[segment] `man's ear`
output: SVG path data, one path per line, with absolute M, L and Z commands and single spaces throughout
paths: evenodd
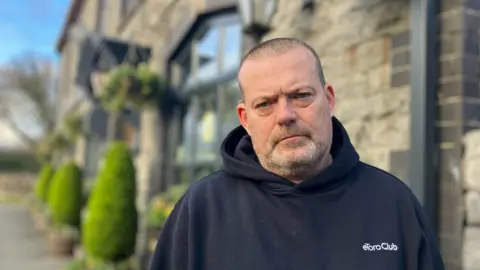
M 329 105 L 330 111 L 331 116 L 333 117 L 335 108 L 335 92 L 332 85 L 328 83 L 325 84 L 325 89 L 327 100 Z
M 249 133 L 248 126 L 248 120 L 245 106 L 246 105 L 242 102 L 237 105 L 237 114 L 239 118 L 239 120 L 244 129 Z

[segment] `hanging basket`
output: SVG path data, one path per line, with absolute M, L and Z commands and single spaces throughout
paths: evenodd
M 104 72 L 96 71 L 91 73 L 90 77 L 92 85 L 93 91 L 94 96 L 97 97 L 101 96 L 101 93 L 108 81 L 109 77 L 109 73 L 108 72 Z
M 138 66 L 126 65 L 121 65 L 107 73 L 109 74 L 101 73 L 92 74 L 92 82 L 95 88 L 96 95 L 101 101 L 105 108 L 111 111 L 119 111 L 126 106 L 142 107 L 146 104 L 157 104 L 165 91 L 166 87 L 165 81 L 157 74 L 150 69 L 147 64 L 139 64 Z

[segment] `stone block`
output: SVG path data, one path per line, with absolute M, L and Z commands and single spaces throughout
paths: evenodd
M 442 35 L 447 34 L 449 34 L 462 31 L 463 30 L 464 22 L 464 12 L 463 14 L 461 7 L 457 7 L 444 13 L 440 16 L 441 20 L 440 21 L 440 31 Z
M 477 269 L 480 264 L 480 227 L 473 227 L 467 226 L 465 230 L 464 237 L 463 254 L 463 267 L 466 269 Z
M 338 103 L 336 113 L 339 119 L 345 122 L 349 122 L 353 120 L 383 119 L 395 114 L 403 114 L 409 111 L 410 94 L 407 88 L 398 91 L 388 92 L 383 92 L 361 99 L 356 98 L 345 99 Z
M 471 131 L 464 136 L 465 153 L 464 156 L 466 159 L 475 158 L 480 158 L 480 129 L 476 129 L 478 130 Z
M 397 51 L 392 53 L 392 56 L 391 65 L 393 69 L 398 68 L 404 68 L 410 64 L 410 51 L 408 50 L 400 50 L 402 51 Z
M 371 147 L 378 148 L 387 148 L 390 150 L 401 150 L 408 149 L 410 144 L 410 136 L 409 132 L 410 128 L 410 114 L 394 114 L 382 118 L 382 117 L 373 118 L 369 120 L 351 118 L 350 121 L 343 121 L 340 117 L 339 119 L 344 122 L 345 127 L 349 134 L 353 144 L 357 147 L 367 149 Z
M 442 103 L 438 106 L 438 110 L 439 120 L 441 121 L 445 121 L 460 122 L 463 118 L 461 111 L 462 113 L 462 107 L 463 103 L 458 99 L 451 99 L 447 102 Z
M 458 141 L 461 136 L 462 129 L 461 125 L 457 124 L 452 124 L 454 125 L 440 125 L 436 128 L 436 132 L 437 136 L 439 142 L 444 143 L 454 143 Z
M 469 189 L 480 191 L 480 158 L 478 157 L 472 158 L 474 157 L 471 157 L 464 160 L 464 179 L 466 187 Z
M 345 50 L 339 53 L 328 53 L 319 55 L 325 75 L 327 80 L 335 85 L 344 84 L 353 80 L 357 79 L 356 77 L 362 74 L 353 71 L 353 63 L 350 62 L 352 58 L 351 58 L 349 50 Z M 350 76 L 347 78 L 344 76 L 348 74 Z
M 364 142 L 371 146 L 378 147 L 387 147 L 392 150 L 401 150 L 409 148 L 410 144 L 410 114 L 395 114 L 380 119 L 371 121 L 369 133 L 369 140 Z
M 334 86 L 336 97 L 338 104 L 342 104 L 342 102 L 354 99 L 361 99 L 367 97 L 370 90 L 370 87 L 368 81 L 368 76 L 365 74 L 356 73 L 351 75 L 349 79 L 340 78 L 336 79 L 331 78 L 327 78 L 327 81 L 331 83 Z
M 480 192 L 476 191 L 468 191 L 466 194 L 465 198 L 466 212 L 467 224 L 470 225 L 480 225 Z
M 399 69 L 401 70 L 396 70 L 392 71 L 391 80 L 390 79 L 391 85 L 392 89 L 393 88 L 405 86 L 410 84 L 410 70 L 408 69 Z
M 361 147 L 359 151 L 360 158 L 362 161 L 366 163 L 376 167 L 382 170 L 387 171 L 391 168 L 389 167 L 390 163 L 390 151 L 388 147 L 380 147 L 376 148 L 376 147 L 367 150 L 363 148 L 363 151 Z
M 437 94 L 439 100 L 441 101 L 448 98 L 462 95 L 465 97 L 480 98 L 480 93 L 478 84 L 478 80 L 467 80 L 460 76 L 455 76 L 457 77 L 450 78 L 439 84 Z
M 377 67 L 388 62 L 389 61 L 391 44 L 389 37 L 383 36 L 366 41 L 358 45 L 357 53 L 356 57 L 358 71 L 362 71 Z
M 410 31 L 408 30 L 398 33 L 391 36 L 391 42 L 392 50 L 403 47 L 408 47 L 410 44 Z
M 409 157 L 410 151 L 408 150 L 398 150 L 396 151 L 392 151 L 391 150 L 389 159 L 390 161 L 389 167 L 389 171 L 398 178 L 403 181 L 407 183 L 409 183 L 408 177 L 409 169 Z
M 379 89 L 383 89 L 388 88 L 390 82 L 391 70 L 391 66 L 388 64 L 384 64 L 372 69 L 368 71 L 368 79 L 369 83 L 367 89 L 369 93 L 374 93 L 378 91 Z
M 368 98 L 368 102 L 372 108 L 374 116 L 382 118 L 391 115 L 398 113 L 408 113 L 409 111 L 410 95 L 409 88 L 404 88 L 396 91 L 386 92 L 380 93 L 375 95 Z
M 459 56 L 449 57 L 440 61 L 440 72 L 439 77 L 451 77 L 461 75 L 470 78 L 477 78 L 477 75 L 480 73 L 478 63 L 478 58 L 469 54 L 468 56 Z
M 463 104 L 463 121 L 466 122 L 475 122 L 480 121 L 480 102 L 475 100 L 471 101 L 465 101 Z
M 464 214 L 464 199 L 463 194 L 460 190 L 455 184 L 455 183 L 443 181 L 441 184 L 439 196 L 441 198 L 439 201 L 438 208 L 439 218 L 437 226 L 441 235 L 457 236 L 461 236 L 463 232 L 465 215 Z

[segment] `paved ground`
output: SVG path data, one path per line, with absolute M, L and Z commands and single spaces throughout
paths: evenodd
M 32 220 L 28 212 L 23 206 L 14 204 L 0 204 L 0 270 L 63 270 L 67 260 L 55 258 L 48 255 L 46 236 L 41 235 L 34 229 Z

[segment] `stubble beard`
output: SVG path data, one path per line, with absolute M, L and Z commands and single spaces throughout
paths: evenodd
M 317 170 L 326 154 L 329 155 L 329 146 L 321 143 L 316 143 L 309 138 L 302 138 L 301 142 L 285 142 L 284 145 L 278 145 L 271 147 L 270 151 L 265 155 L 258 155 L 259 161 L 263 167 L 272 172 L 287 179 L 297 182 L 312 176 L 317 173 Z

